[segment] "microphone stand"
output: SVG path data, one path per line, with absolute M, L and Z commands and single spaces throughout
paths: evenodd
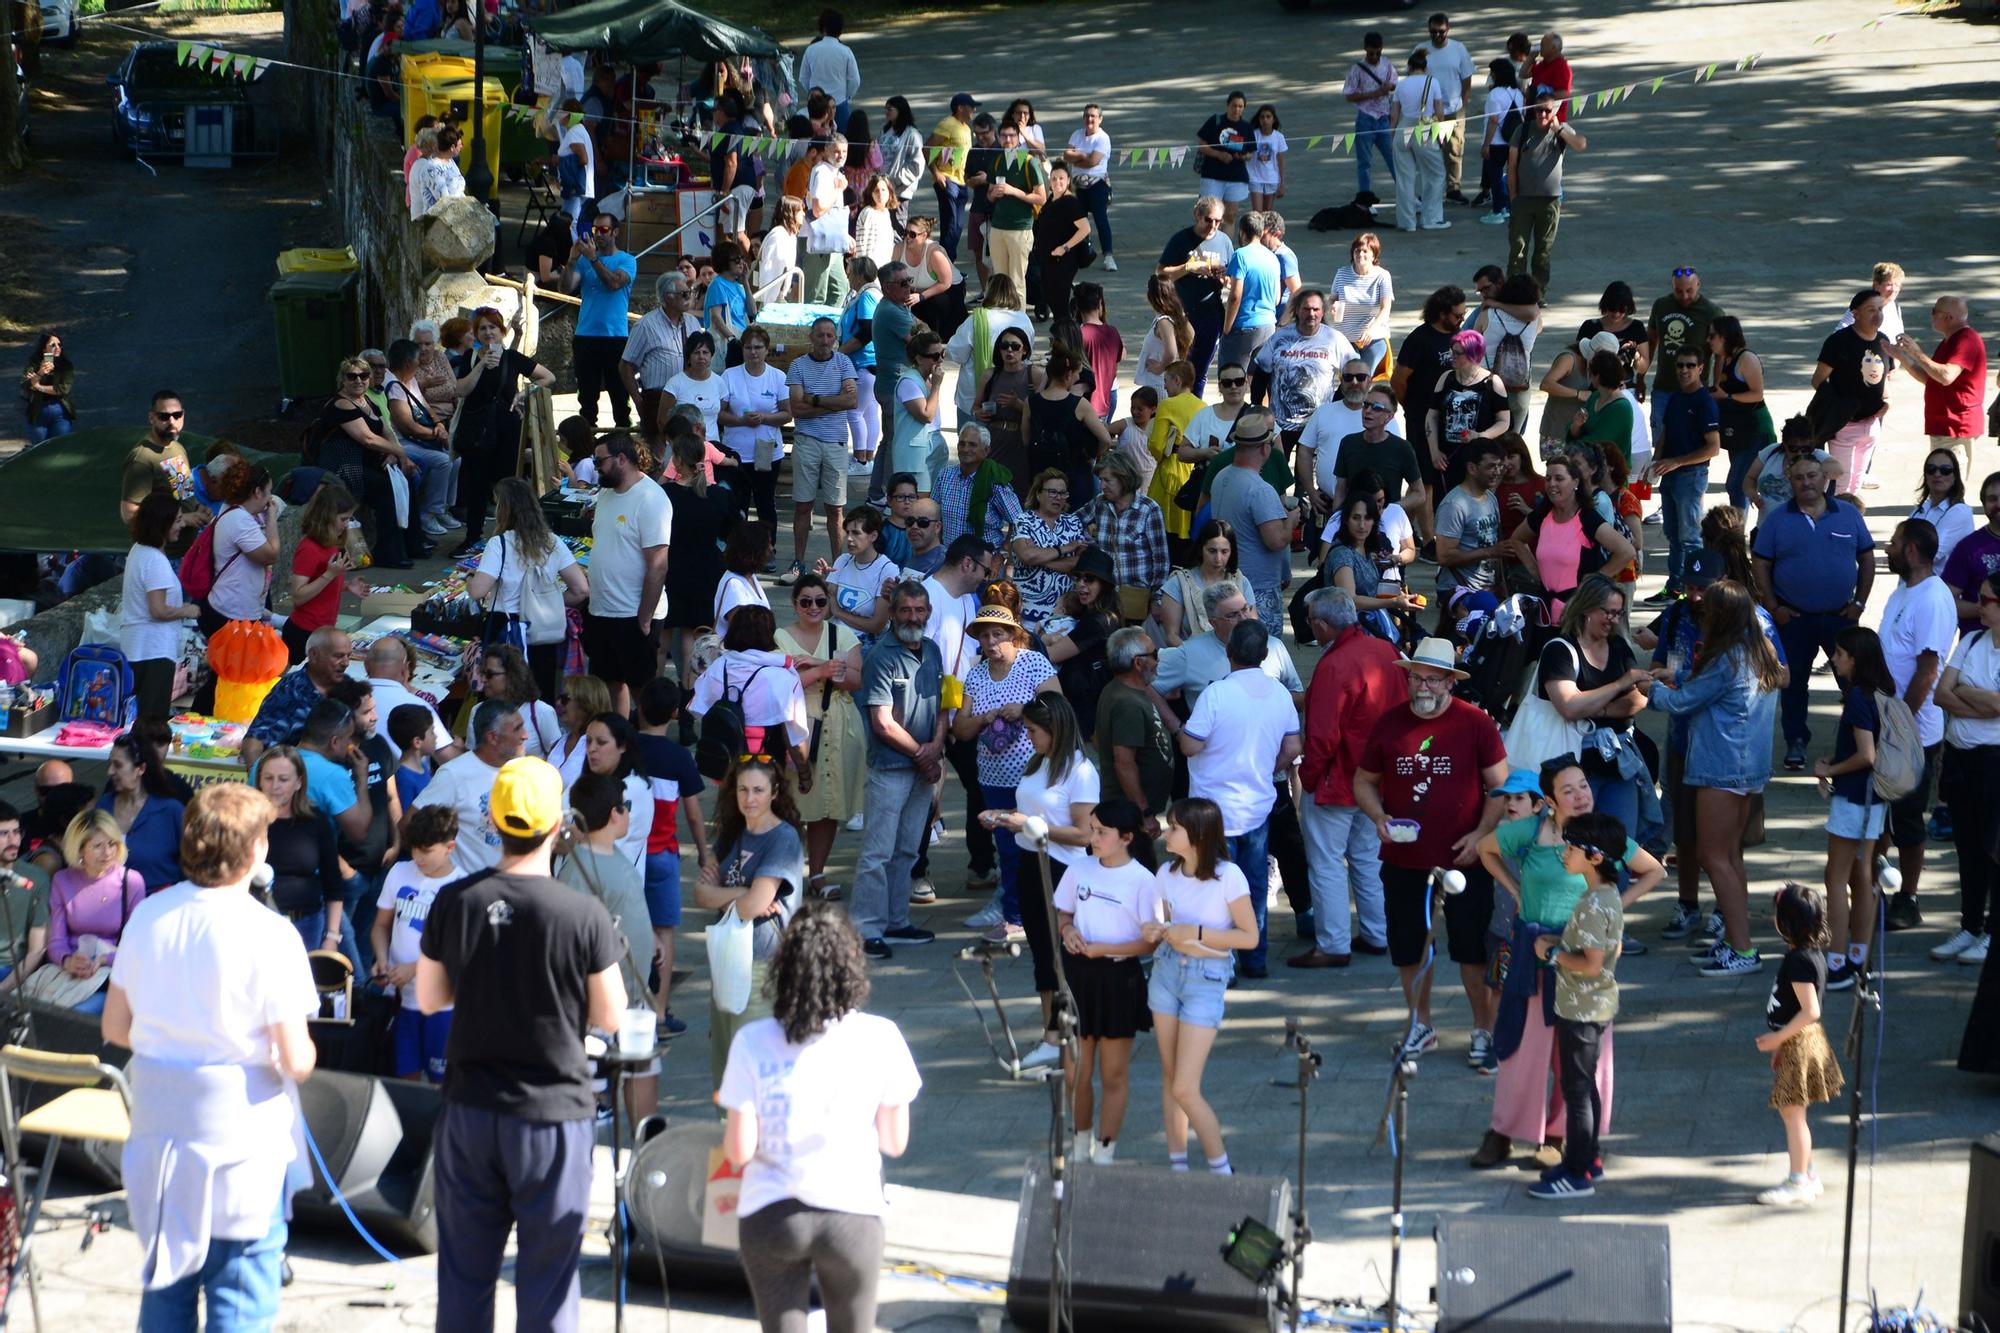
M 1306 1211 L 1306 1186 L 1308 1090 L 1318 1075 L 1323 1060 L 1300 1031 L 1297 1017 L 1287 1017 L 1284 1042 L 1297 1055 L 1296 1086 L 1299 1098 L 1296 1180 L 1291 1216 L 1290 1255 L 1292 1271 L 1289 1298 L 1289 1330 L 1297 1333 L 1302 1315 L 1302 1279 L 1304 1252 L 1313 1238 Z M 1272 1080 L 1282 1086 L 1281 1080 Z
M 1405 1229 L 1403 1209 L 1404 1163 L 1407 1151 L 1407 1134 L 1409 1087 L 1418 1070 L 1407 1046 L 1418 1024 L 1417 997 L 1435 962 L 1435 929 L 1433 918 L 1437 889 L 1450 871 L 1434 870 L 1426 883 L 1426 935 L 1423 963 L 1412 986 L 1411 1002 L 1404 1037 L 1393 1049 L 1387 1097 L 1374 1142 L 1379 1145 L 1388 1140 L 1392 1159 L 1391 1256 L 1386 1324 L 1387 1333 L 1397 1333 L 1400 1314 L 1400 1275 Z
M 1845 1048 L 1850 1070 L 1846 1170 L 1847 1179 L 1839 1299 L 1837 1321 L 1844 1328 L 1850 1282 L 1862 1096 L 1861 1064 L 1866 1052 L 1867 1013 L 1881 1011 L 1881 997 L 1876 982 L 1879 972 L 1886 914 L 1885 891 L 1893 892 L 1901 887 L 1901 871 L 1878 858 L 1877 895 L 1878 925 L 1869 962 L 1856 972 L 1854 1001 Z M 1871 1106 L 1871 1117 L 1878 1112 Z
M 1062 1055 L 1060 1074 L 1047 1080 L 1051 1091 L 1051 1259 L 1049 1273 L 1049 1333 L 1074 1326 L 1069 1304 L 1070 1281 L 1065 1251 L 1066 1227 L 1065 1189 L 1069 1156 L 1074 1140 L 1074 1108 L 1068 1085 L 1079 1067 L 1080 1057 L 1075 1019 L 1075 1001 L 1067 980 L 1057 922 L 1048 850 L 1048 833 L 1045 823 L 1032 833 L 1041 873 L 1043 902 L 1050 935 L 1052 957 L 1057 985 L 1052 1014 Z

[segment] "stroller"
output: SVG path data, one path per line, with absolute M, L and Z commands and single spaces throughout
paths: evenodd
M 1491 590 L 1458 590 L 1450 605 L 1455 617 L 1451 625 L 1462 668 L 1469 676 L 1455 687 L 1455 694 L 1487 711 L 1504 730 L 1513 718 L 1539 638 L 1538 629 L 1546 624 L 1547 608 L 1542 598 L 1527 594 L 1512 594 L 1503 599 Z

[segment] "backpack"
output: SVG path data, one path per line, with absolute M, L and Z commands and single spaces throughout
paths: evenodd
M 725 778 L 732 764 L 747 750 L 747 725 L 743 704 L 744 692 L 766 666 L 757 667 L 733 692 L 724 666 L 722 695 L 703 716 L 695 751 L 697 769 L 707 779 L 719 782 Z
M 65 656 L 56 678 L 59 701 L 58 722 L 92 722 L 118 727 L 128 726 L 136 712 L 133 674 L 125 656 L 115 646 L 99 643 L 80 644 Z
M 191 602 L 205 603 L 222 571 L 216 568 L 213 555 L 215 530 L 222 516 L 218 513 L 216 520 L 204 525 L 180 560 L 177 572 L 184 594 Z M 225 570 L 242 554 L 240 550 L 232 553 L 223 566 Z
M 1912 710 L 1901 698 L 1877 692 L 1874 696 L 1879 718 L 1871 783 L 1875 795 L 1887 801 L 1895 801 L 1915 790 L 1923 772 L 1925 757 Z
M 1503 332 L 1495 352 L 1491 368 L 1509 392 L 1524 392 L 1528 386 L 1530 375 L 1530 360 L 1519 329 L 1506 329 L 1503 322 Z

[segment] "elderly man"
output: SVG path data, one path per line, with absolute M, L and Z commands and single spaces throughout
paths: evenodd
M 1022 512 L 1012 486 L 1012 472 L 990 458 L 990 437 L 984 425 L 967 419 L 959 425 L 956 449 L 957 466 L 944 468 L 933 476 L 933 497 L 942 509 L 944 542 L 948 545 L 967 533 L 978 536 L 994 549 L 1003 545 L 1006 530 L 1020 519 Z
M 1145 588 L 1149 608 L 1171 572 L 1163 513 L 1158 503 L 1140 492 L 1138 469 L 1127 454 L 1113 449 L 1098 459 L 1096 471 L 1101 491 L 1081 511 L 1080 518 L 1091 542 L 1112 554 L 1118 584 L 1123 588 Z M 1125 619 L 1143 619 L 1137 605 L 1125 609 Z
M 461 876 L 492 868 L 500 862 L 502 843 L 490 809 L 495 780 L 505 763 L 522 755 L 526 729 L 516 704 L 486 699 L 473 709 L 474 748 L 439 768 L 412 806 L 448 805 L 459 814 L 459 830 L 452 856 L 453 869 Z
M 808 354 L 794 359 L 786 372 L 794 430 L 792 461 L 794 561 L 777 582 L 790 586 L 805 570 L 804 560 L 811 533 L 814 508 L 817 503 L 825 512 L 830 557 L 837 559 L 843 550 L 844 509 L 849 465 L 847 413 L 858 405 L 858 373 L 852 361 L 838 350 L 838 329 L 833 319 L 821 317 L 811 325 Z
M 1290 544 L 1298 500 L 1284 498 L 1259 474 L 1279 439 L 1273 416 L 1265 409 L 1245 408 L 1239 416 L 1232 433 L 1235 451 L 1232 465 L 1219 471 L 1211 486 L 1211 516 L 1229 523 L 1236 532 L 1239 568 L 1255 593 L 1258 615 L 1274 638 L 1284 624 L 1282 588 L 1290 577 Z
M 1384 713 L 1358 754 L 1353 780 L 1355 804 L 1374 825 L 1382 844 L 1384 892 L 1390 954 L 1415 1017 L 1402 1048 L 1406 1059 L 1420 1056 L 1438 1044 L 1430 1013 L 1433 971 L 1424 966 L 1434 907 L 1430 882 L 1434 871 L 1476 865 L 1478 842 L 1498 824 L 1504 802 L 1488 794 L 1504 784 L 1509 772 L 1505 746 L 1495 721 L 1479 707 L 1451 695 L 1454 682 L 1466 678 L 1447 639 L 1427 638 L 1400 664 L 1409 676 L 1410 703 Z M 1490 886 L 1485 896 L 1467 892 L 1443 895 L 1448 954 L 1458 965 L 1477 1033 L 1490 1030 L 1490 993 L 1485 983 L 1485 933 L 1491 910 Z
M 1258 941 L 1254 948 L 1238 951 L 1239 972 L 1248 980 L 1267 977 L 1267 913 L 1270 824 L 1279 789 L 1274 783 L 1288 773 L 1301 752 L 1299 718 L 1290 698 L 1262 669 L 1274 637 L 1257 621 L 1242 621 L 1231 631 L 1227 646 L 1230 674 L 1204 690 L 1178 740 L 1189 761 L 1189 795 L 1213 800 L 1221 811 L 1230 860 L 1244 873 L 1258 927 Z
M 640 404 L 637 418 L 641 431 L 650 439 L 660 438 L 666 425 L 660 409 L 660 397 L 667 383 L 684 368 L 686 337 L 703 330 L 700 318 L 690 310 L 690 289 L 686 278 L 677 270 L 668 270 L 657 279 L 655 289 L 657 305 L 633 326 L 620 356 L 619 371 L 629 395 Z
M 1987 372 L 1987 357 L 1982 336 L 1970 326 L 1968 305 L 1961 296 L 1941 296 L 1932 306 L 1931 323 L 1941 340 L 1929 356 L 1907 332 L 1895 338 L 1892 345 L 1897 358 L 1923 386 L 1925 428 L 1931 449 L 1951 449 L 1959 454 L 1962 475 L 1971 475 L 1973 441 L 1980 435 L 1984 423 L 1981 416 Z
M 1791 501 L 1766 510 L 1755 531 L 1753 545 L 1754 567 L 1762 602 L 1774 621 L 1790 672 L 1780 698 L 1781 727 L 1786 743 L 1784 766 L 1787 771 L 1803 771 L 1810 737 L 1806 707 L 1808 683 L 1819 652 L 1831 658 L 1838 632 L 1859 621 L 1874 579 L 1874 541 L 1863 517 L 1853 506 L 1828 495 L 1823 466 L 1812 453 L 1788 457 L 1787 474 L 1793 493 Z
M 925 634 L 931 611 L 929 594 L 922 583 L 905 580 L 891 589 L 891 630 L 864 657 L 861 688 L 855 696 L 866 727 L 868 772 L 863 805 L 865 827 L 854 879 L 851 914 L 868 957 L 883 961 L 892 957 L 891 944 L 927 945 L 935 935 L 909 923 L 910 873 L 919 854 L 930 815 L 930 793 L 941 778 L 946 738 L 946 715 L 940 704 L 943 674 L 941 650 Z
M 1132 625 L 1113 632 L 1105 646 L 1112 679 L 1103 687 L 1097 706 L 1095 751 L 1103 791 L 1115 791 L 1134 803 L 1147 817 L 1150 828 L 1157 828 L 1171 798 L 1174 775 L 1173 749 L 1182 724 L 1171 709 L 1161 710 L 1151 686 L 1157 672 L 1159 652 L 1147 631 Z
M 913 506 L 907 534 L 911 557 L 901 565 L 907 576 L 927 580 L 944 562 L 946 549 L 942 541 L 943 523 L 941 508 L 933 497 L 920 497 Z
M 244 738 L 241 754 L 246 764 L 254 764 L 258 755 L 269 746 L 293 743 L 314 705 L 345 675 L 352 651 L 352 641 L 345 632 L 330 626 L 314 631 L 307 639 L 305 663 L 280 679 L 265 697 Z
M 394 763 L 400 760 L 400 749 L 389 736 L 387 718 L 398 706 L 421 705 L 431 716 L 434 762 L 441 765 L 463 753 L 464 747 L 456 742 L 432 705 L 409 688 L 415 665 L 409 644 L 397 636 L 384 636 L 371 645 L 364 658 L 367 683 L 373 691 L 376 705 L 375 735 L 388 743 Z
M 1306 598 L 1307 614 L 1315 639 L 1324 650 L 1306 692 L 1304 747 L 1300 775 L 1305 797 L 1300 808 L 1311 878 L 1316 936 L 1312 949 L 1287 960 L 1288 967 L 1317 969 L 1348 966 L 1354 947 L 1372 955 L 1387 952 L 1379 833 L 1357 806 L 1352 777 L 1362 749 L 1384 715 L 1409 701 L 1409 688 L 1393 646 L 1361 629 L 1352 592 L 1336 587 L 1318 589 Z M 1352 940 L 1349 889 L 1361 916 L 1361 940 Z

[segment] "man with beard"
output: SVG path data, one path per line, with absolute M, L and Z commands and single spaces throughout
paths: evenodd
M 1342 440 L 1365 429 L 1364 406 L 1372 376 L 1366 363 L 1351 352 L 1339 366 L 1338 395 L 1321 401 L 1296 437 L 1297 454 L 1296 471 L 1299 494 L 1319 521 L 1307 523 L 1309 549 L 1316 561 L 1321 544 L 1317 530 L 1331 514 L 1338 485 L 1336 470 Z M 1384 429 L 1388 435 L 1403 439 L 1402 419 L 1391 413 Z
M 1410 703 L 1385 713 L 1362 748 L 1353 777 L 1355 804 L 1375 825 L 1382 840 L 1382 872 L 1390 955 L 1416 1018 L 1402 1047 L 1405 1058 L 1418 1057 L 1438 1044 L 1431 1020 L 1432 973 L 1424 968 L 1426 938 L 1432 927 L 1426 914 L 1432 870 L 1474 865 L 1478 841 L 1497 825 L 1504 802 L 1489 794 L 1504 785 L 1509 771 L 1504 741 L 1494 720 L 1477 706 L 1452 696 L 1453 682 L 1466 678 L 1447 639 L 1427 638 L 1400 664 L 1409 675 Z M 1490 1030 L 1491 994 L 1485 983 L 1485 932 L 1492 905 L 1490 883 L 1484 896 L 1473 890 L 1443 897 L 1447 952 L 1459 966 L 1476 1030 Z
M 1684 350 L 1693 352 L 1704 360 L 1701 382 L 1707 383 L 1708 333 L 1714 319 L 1728 312 L 1701 293 L 1701 279 L 1692 265 L 1673 269 L 1671 292 L 1656 299 L 1647 320 L 1648 363 L 1655 369 L 1650 423 L 1656 436 L 1662 426 L 1666 397 L 1677 388 L 1676 355 Z
M 181 554 L 192 542 L 194 533 L 214 516 L 196 497 L 192 465 L 180 438 L 187 424 L 184 403 L 177 391 L 162 388 L 154 393 L 150 407 L 148 429 L 127 454 L 122 470 L 120 517 L 128 525 L 146 495 L 159 488 L 172 493 L 188 516 L 182 535 L 168 550 L 169 556 Z
M 1961 540 L 1954 548 L 1941 573 L 1944 582 L 1956 595 L 1960 634 L 1970 634 L 1979 629 L 1979 587 L 1988 576 L 2000 570 L 2000 472 L 1988 474 L 1981 484 L 1980 500 L 1987 521 L 1983 526 Z
M 1899 580 L 1884 609 L 1880 632 L 1883 655 L 1902 699 L 1911 708 L 1925 759 L 1917 784 L 1910 792 L 1890 804 L 1885 846 L 1895 847 L 1903 883 L 1886 905 L 1887 929 L 1896 931 L 1922 924 L 1916 896 L 1924 864 L 1925 820 L 1942 750 L 1945 716 L 1932 695 L 1956 639 L 1956 601 L 1947 585 L 1933 573 L 1938 538 L 1934 525 L 1914 517 L 1898 525 L 1887 545 L 1888 568 Z
M 865 827 L 853 885 L 852 916 L 868 957 L 884 962 L 892 957 L 891 944 L 921 945 L 936 938 L 909 921 L 911 870 L 919 854 L 930 817 L 930 793 L 941 777 L 945 743 L 945 711 L 940 706 L 943 672 L 941 650 L 925 634 L 930 615 L 930 594 L 923 584 L 906 580 L 891 589 L 891 629 L 864 658 L 862 684 L 856 698 L 866 725 L 868 773 L 863 804 Z
M 1291 302 L 1292 325 L 1279 329 L 1256 353 L 1255 362 L 1270 378 L 1270 402 L 1287 453 L 1299 446 L 1304 430 L 1333 387 L 1335 370 L 1356 360 L 1355 350 L 1342 333 L 1324 322 L 1326 297 L 1319 289 L 1302 289 Z M 1352 429 L 1359 429 L 1358 411 Z

